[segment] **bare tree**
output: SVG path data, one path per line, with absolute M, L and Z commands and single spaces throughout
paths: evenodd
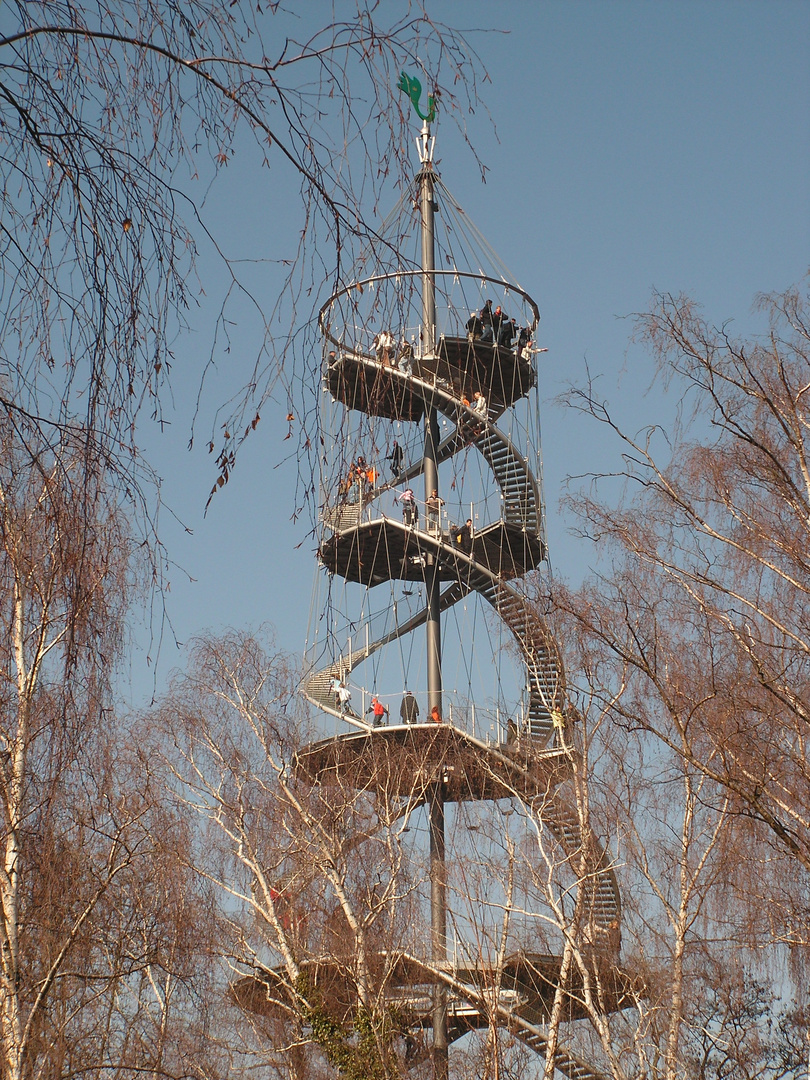
M 197 879 L 170 858 L 184 827 L 149 785 L 149 760 L 127 753 L 112 686 L 127 604 L 142 582 L 159 588 L 162 554 L 154 532 L 148 467 L 139 456 L 138 425 L 145 413 L 162 423 L 171 381 L 172 341 L 191 321 L 199 239 L 217 248 L 226 272 L 214 340 L 198 375 L 228 347 L 229 306 L 238 293 L 253 302 L 260 326 L 252 367 L 213 423 L 209 448 L 217 460 L 217 489 L 227 482 L 240 442 L 257 426 L 263 404 L 279 378 L 292 381 L 294 334 L 322 281 L 339 278 L 343 261 L 376 235 L 363 216 L 387 184 L 403 178 L 409 101 L 398 90 L 400 67 L 417 61 L 434 102 L 442 92 L 448 116 L 476 96 L 472 54 L 462 36 L 432 20 L 421 5 L 385 25 L 377 5 L 358 4 L 349 16 L 299 40 L 276 30 L 285 14 L 278 4 L 248 8 L 220 3 L 124 0 L 102 6 L 45 0 L 8 6 L 0 38 L 0 173 L 2 181 L 0 320 L 0 575 L 0 602 L 5 618 L 0 775 L 4 811 L 0 1023 L 3 1076 L 70 1075 L 93 1067 L 187 1075 L 184 1047 L 195 1054 L 206 1019 L 199 955 L 188 935 L 204 925 Z M 191 194 L 198 172 L 206 185 L 237 153 L 252 154 L 255 165 L 287 168 L 299 181 L 300 231 L 291 251 L 272 252 L 286 276 L 267 309 Z M 340 937 L 347 971 L 370 1024 L 364 1052 L 386 1069 L 389 1037 L 364 960 L 400 888 L 364 880 L 358 863 L 349 882 L 331 870 L 333 825 L 317 799 L 295 803 L 285 785 L 280 825 L 295 811 L 324 846 L 325 885 L 312 901 L 324 911 L 323 934 Z M 347 798 L 345 812 L 362 816 L 364 804 Z M 299 989 L 293 979 L 288 988 L 301 1020 Z M 325 1053 L 356 1053 L 340 1040 Z M 302 927 L 282 914 L 270 925 Z M 292 850 L 288 861 L 294 870 L 304 855 Z M 260 865 L 259 887 L 274 889 Z
M 139 572 L 129 556 L 128 523 L 110 489 L 93 440 L 63 433 L 57 451 L 40 440 L 36 427 L 13 413 L 0 423 L 0 607 L 5 633 L 0 640 L 3 679 L 0 701 L 0 804 L 2 808 L 0 887 L 0 1072 L 11 1078 L 70 1075 L 87 1067 L 145 1065 L 161 1073 L 164 1050 L 158 1033 L 167 1016 L 166 978 L 188 971 L 191 962 L 184 924 L 195 901 L 193 881 L 182 882 L 166 863 L 172 829 L 155 814 L 136 756 L 128 753 L 125 732 L 116 715 L 111 680 L 123 641 L 123 618 Z M 156 1028 L 145 1021 L 156 1010 L 163 1015 Z M 163 997 L 150 984 L 163 979 Z
M 577 503 L 588 528 L 616 553 L 616 571 L 590 591 L 581 609 L 584 626 L 603 641 L 642 691 L 652 692 L 643 720 L 666 743 L 731 792 L 736 809 L 765 827 L 773 842 L 805 871 L 810 869 L 808 849 L 808 779 L 804 748 L 807 720 L 806 545 L 810 506 L 810 472 L 807 467 L 805 402 L 810 360 L 806 307 L 798 290 L 759 301 L 772 320 L 767 340 L 734 341 L 725 330 L 711 330 L 689 302 L 661 297 L 658 309 L 640 320 L 640 330 L 655 348 L 666 378 L 677 384 L 699 423 L 680 437 L 666 466 L 655 461 L 650 441 L 619 434 L 626 448 L 627 478 L 642 485 L 637 502 L 615 509 L 586 498 Z M 592 413 L 616 431 L 606 406 L 580 396 Z M 633 708 L 642 703 L 642 692 L 633 698 Z
M 568 637 L 584 643 L 583 682 L 603 711 L 610 734 L 638 763 L 622 789 L 628 801 L 648 761 L 657 769 L 678 769 L 685 792 L 679 814 L 684 842 L 699 827 L 712 844 L 699 843 L 709 859 L 704 868 L 702 935 L 679 919 L 683 946 L 673 955 L 684 981 L 681 1006 L 671 1012 L 666 1054 L 667 1069 L 682 1069 L 685 1055 L 708 1073 L 791 1075 L 799 1063 L 765 1038 L 770 1006 L 762 1006 L 757 1046 L 737 1040 L 732 1027 L 768 1001 L 768 993 L 750 994 L 767 964 L 787 965 L 802 985 L 805 958 L 810 790 L 805 748 L 808 712 L 807 567 L 805 554 L 810 507 L 806 445 L 806 392 L 810 377 L 807 301 L 797 289 L 758 301 L 770 320 L 770 331 L 763 339 L 735 340 L 725 328 L 713 329 L 687 299 L 660 296 L 638 323 L 640 337 L 653 347 L 667 385 L 680 394 L 683 417 L 663 464 L 657 459 L 654 427 L 634 436 L 620 431 L 607 406 L 586 389 L 572 399 L 620 437 L 629 496 L 616 507 L 591 494 L 573 500 L 584 531 L 599 542 L 605 569 L 576 593 L 558 592 L 557 600 L 568 621 Z M 662 883 L 692 876 L 693 862 L 638 861 L 647 844 L 642 830 L 628 822 L 626 836 L 661 911 L 679 910 L 662 892 Z M 729 992 L 719 1000 L 710 988 L 720 969 Z M 701 963 L 690 967 L 687 958 L 699 939 L 705 941 Z M 714 1001 L 711 1024 L 704 1010 Z
M 421 797 L 402 792 L 394 769 L 387 770 L 384 755 L 374 763 L 374 782 L 359 787 L 337 775 L 316 784 L 295 761 L 307 729 L 296 701 L 289 660 L 244 634 L 196 644 L 187 674 L 177 680 L 162 709 L 160 726 L 172 735 L 164 746 L 164 759 L 181 807 L 193 811 L 196 833 L 187 862 L 220 892 L 221 952 L 241 1019 L 236 1027 L 253 1029 L 255 1052 L 279 1068 L 292 1061 L 296 1077 L 313 1076 L 320 1058 L 349 1078 L 404 1076 L 406 1064 L 418 1051 L 411 1036 L 409 1006 L 393 1007 L 388 992 L 396 977 L 397 956 L 412 942 L 417 911 L 413 897 L 417 882 L 408 866 L 408 822 Z
M 0 306 L 0 402 L 34 422 L 53 447 L 77 418 L 119 470 L 129 491 L 147 478 L 137 455 L 136 421 L 145 409 L 158 422 L 165 416 L 175 336 L 190 321 L 198 290 L 194 273 L 199 240 L 213 241 L 220 255 L 226 280 L 209 361 L 228 352 L 229 305 L 236 295 L 246 295 L 258 313 L 261 330 L 244 388 L 236 385 L 210 437 L 221 484 L 227 481 L 240 441 L 258 424 L 261 407 L 285 367 L 294 328 L 311 313 L 298 307 L 322 281 L 340 278 L 343 260 L 374 233 L 364 217 L 389 179 L 406 176 L 408 101 L 397 88 L 401 66 L 430 63 L 424 86 L 450 117 L 477 94 L 473 55 L 461 35 L 432 20 L 421 3 L 387 24 L 378 5 L 346 4 L 347 15 L 298 40 L 289 33 L 300 24 L 280 4 L 230 5 L 210 0 L 120 0 L 102 5 L 40 0 L 7 5 L 0 43 L 0 171 L 3 205 L 0 245 L 4 269 Z M 201 175 L 204 185 L 239 152 L 257 168 L 288 170 L 299 179 L 300 234 L 291 250 L 268 253 L 288 269 L 269 309 L 225 240 L 206 219 L 191 178 Z
M 463 742 L 451 752 L 444 741 L 460 734 L 442 726 L 411 739 L 394 729 L 310 742 L 313 733 L 298 711 L 287 657 L 236 632 L 221 640 L 197 642 L 187 672 L 177 679 L 151 728 L 165 732 L 162 754 L 178 804 L 201 824 L 187 859 L 222 895 L 220 946 L 243 1016 L 234 1015 L 234 1029 L 247 1044 L 246 1022 L 259 1058 L 302 1077 L 316 1074 L 321 1061 L 347 1076 L 400 1076 L 427 1068 L 430 1045 L 421 1038 L 431 1022 L 431 989 L 440 983 L 452 999 L 454 1040 L 475 1029 L 482 1033 L 476 1050 L 469 1050 L 476 1073 L 489 1078 L 526 1075 L 525 1047 L 545 1055 L 547 1077 L 559 1067 L 580 1068 L 570 1046 L 571 1026 L 588 1017 L 610 1054 L 614 1046 L 606 1019 L 629 994 L 616 970 L 619 915 L 610 862 L 591 829 L 580 747 L 544 756 L 522 749 L 485 752 L 483 745 Z M 425 806 L 437 774 L 454 808 L 447 849 L 451 962 L 437 967 L 430 959 L 430 883 Z M 564 775 L 569 802 L 558 799 Z
M 558 615 L 554 637 L 563 644 L 572 700 L 560 739 L 566 753 L 565 783 L 552 794 L 531 801 L 513 794 L 521 809 L 526 839 L 512 849 L 510 919 L 517 924 L 530 911 L 537 928 L 534 937 L 524 938 L 526 953 L 558 955 L 554 978 L 538 964 L 537 973 L 555 985 L 546 1023 L 545 1077 L 555 1076 L 554 1054 L 563 1046 L 600 1075 L 618 1080 L 692 1077 L 803 1076 L 803 1055 L 797 1044 L 795 1022 L 776 998 L 786 986 L 772 948 L 769 969 L 767 929 L 761 918 L 761 893 L 751 896 L 750 886 L 762 869 L 764 852 L 740 835 L 728 792 L 675 750 L 664 747 L 640 724 L 616 723 L 620 708 L 628 716 L 635 711 L 630 677 L 623 678 L 599 641 L 583 631 L 578 616 L 563 619 Z M 605 894 L 593 888 L 600 876 L 606 884 L 608 868 L 616 876 L 622 901 L 616 920 L 604 921 Z M 490 901 L 493 879 L 505 872 L 496 859 L 488 859 Z M 555 843 L 553 824 L 568 826 L 568 844 Z M 599 835 L 613 838 L 600 855 Z

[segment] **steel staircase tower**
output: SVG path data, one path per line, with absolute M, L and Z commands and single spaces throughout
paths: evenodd
M 332 777 L 365 792 L 375 789 L 375 762 L 383 752 L 406 800 L 417 790 L 429 824 L 430 886 L 430 938 L 420 956 L 404 952 L 392 963 L 391 994 L 427 988 L 431 1003 L 414 1022 L 431 1035 L 434 1078 L 445 1080 L 449 1074 L 448 1048 L 455 1039 L 492 1021 L 482 1001 L 497 981 L 497 1021 L 542 1056 L 547 1053 L 550 1004 L 560 985 L 560 955 L 516 954 L 499 969 L 455 962 L 448 954 L 447 927 L 446 807 L 486 802 L 497 815 L 499 800 L 516 798 L 527 806 L 541 806 L 542 823 L 573 863 L 587 852 L 581 888 L 593 945 L 602 958 L 605 1012 L 624 1008 L 626 986 L 618 971 L 620 896 L 608 853 L 590 836 L 583 836 L 580 815 L 567 790 L 574 761 L 563 667 L 554 638 L 523 585 L 546 558 L 541 490 L 525 445 L 517 445 L 509 429 L 510 414 L 535 389 L 536 377 L 531 349 L 464 330 L 465 318 L 447 302 L 437 316 L 437 290 L 445 297 L 463 278 L 521 300 L 530 314 L 530 332 L 535 332 L 539 317 L 536 304 L 520 287 L 476 271 L 436 265 L 434 228 L 439 181 L 433 166 L 433 137 L 425 121 L 418 142 L 421 166 L 416 182 L 421 264 L 359 279 L 337 291 L 323 307 L 320 320 L 325 342 L 323 390 L 329 401 L 356 417 L 422 430 L 422 439 L 392 478 L 358 482 L 355 500 L 327 483 L 321 512 L 322 534 L 318 554 L 323 574 L 371 590 L 386 583 L 417 584 L 425 596 L 422 605 L 375 637 L 343 641 L 311 666 L 301 686 L 305 698 L 335 722 L 337 733 L 303 749 L 295 764 L 300 779 L 326 786 Z M 482 599 L 511 636 L 524 673 L 524 712 L 510 736 L 492 738 L 455 721 L 442 679 L 442 619 L 473 598 Z M 436 707 L 443 721 L 372 726 L 364 706 L 336 700 L 335 686 L 385 650 L 415 634 L 425 635 L 427 711 Z M 425 520 L 424 507 L 433 489 L 442 495 L 440 472 L 461 457 L 479 455 L 499 494 L 500 517 L 476 529 L 467 551 L 445 527 Z M 382 322 L 410 309 L 396 294 L 410 288 L 422 310 L 416 346 L 403 358 L 372 344 Z M 421 518 L 413 525 L 383 511 L 383 497 L 413 483 L 425 489 Z M 557 1071 L 572 1080 L 602 1080 L 604 1073 L 561 1044 L 553 1056 Z M 580 988 L 569 986 L 568 1016 L 586 1020 Z M 259 1012 L 263 1007 L 248 988 L 242 995 Z M 484 394 L 486 410 L 472 406 L 476 392 Z M 405 313 L 396 340 L 406 341 Z M 386 308 L 380 298 L 386 288 L 393 297 Z M 358 296 L 369 306 L 361 313 Z

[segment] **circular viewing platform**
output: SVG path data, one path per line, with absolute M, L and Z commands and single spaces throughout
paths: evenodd
M 345 733 L 312 744 L 297 753 L 294 766 L 295 775 L 312 783 L 327 784 L 338 781 L 360 790 L 373 791 L 378 784 L 392 797 L 408 797 L 434 783 L 442 783 L 445 801 L 460 802 L 517 798 L 530 800 L 557 787 L 570 775 L 570 755 L 558 748 L 538 752 L 527 739 L 524 745 L 489 744 L 450 724 L 433 722 L 410 725 L 394 724 Z
M 539 537 L 507 522 L 496 522 L 477 533 L 472 539 L 470 553 L 465 553 L 447 534 L 428 532 L 390 518 L 379 518 L 339 531 L 320 547 L 319 558 L 326 569 L 346 579 L 371 587 L 393 579 L 416 582 L 422 581 L 427 560 L 436 560 L 439 578 L 443 582 L 469 580 L 484 570 L 491 576 L 504 580 L 521 577 L 542 563 L 545 549 Z
M 396 420 L 417 421 L 422 417 L 431 397 L 428 387 L 442 388 L 459 401 L 473 399 L 477 391 L 485 393 L 491 414 L 501 414 L 535 386 L 536 373 L 530 356 L 519 355 L 516 349 L 466 338 L 448 338 L 441 336 L 435 352 L 398 358 L 394 348 L 388 361 L 380 360 L 375 353 L 350 352 L 343 348 L 328 353 L 326 384 L 333 397 L 350 409 L 355 409 L 370 415 Z

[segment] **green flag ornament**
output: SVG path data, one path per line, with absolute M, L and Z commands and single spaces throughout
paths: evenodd
M 419 104 L 422 88 L 420 81 L 415 77 L 411 78 L 403 71 L 401 73 L 398 88 L 407 93 L 411 100 L 413 106 L 420 119 L 428 123 L 432 123 L 435 118 L 435 104 L 433 95 L 428 96 L 428 114 L 424 115 L 420 109 Z

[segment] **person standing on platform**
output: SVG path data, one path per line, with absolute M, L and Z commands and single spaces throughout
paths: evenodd
M 407 375 L 412 375 L 413 346 L 410 342 L 403 341 L 399 347 L 397 362 L 398 367 L 401 372 Z
M 341 715 L 343 715 L 349 708 L 349 704 L 351 697 L 351 692 L 342 681 L 341 682 L 336 692 L 336 694 Z
M 441 724 L 443 721 L 440 713 L 438 707 L 434 705 L 431 710 L 430 715 L 430 721 L 436 723 Z
M 522 327 L 519 332 L 517 346 L 517 352 L 520 358 L 527 360 L 531 360 L 531 355 L 532 337 L 530 327 Z
M 350 481 L 351 489 L 350 502 L 355 503 L 362 503 L 366 487 L 367 473 L 367 466 L 364 457 L 359 456 L 350 468 Z
M 419 721 L 419 709 L 417 701 L 410 690 L 406 690 L 400 709 L 400 716 L 403 724 L 417 724 Z
M 391 452 L 387 458 L 391 463 L 392 474 L 395 478 L 401 473 L 404 456 L 404 451 L 396 439 L 394 442 Z
M 367 713 L 373 713 L 372 720 L 374 727 L 379 727 L 385 722 L 385 718 L 389 716 L 389 711 L 380 701 L 375 694 L 372 698 L 371 704 L 367 710 Z
M 472 409 L 482 420 L 486 420 L 488 409 L 486 398 L 480 390 L 475 393 L 472 405 Z M 483 424 L 478 424 L 473 429 L 473 433 L 476 437 L 481 434 L 483 428 Z
M 500 344 L 500 340 L 503 323 L 507 319 L 500 305 L 495 308 L 492 317 L 493 335 L 495 343 Z
M 472 552 L 472 521 L 469 517 L 463 526 L 459 529 L 458 536 L 458 544 L 462 551 L 469 556 Z
M 468 341 L 473 342 L 481 339 L 483 331 L 483 324 L 480 317 L 477 312 L 472 312 L 466 326 Z
M 426 500 L 426 512 L 428 532 L 439 533 L 440 529 L 440 516 L 441 508 L 444 504 L 444 500 L 439 497 L 437 489 L 434 488 L 431 494 Z
M 330 692 L 334 695 L 336 706 L 340 707 L 340 702 L 339 691 L 342 685 L 341 679 L 337 676 L 333 676 L 330 681 Z
M 375 351 L 378 362 L 385 366 L 391 366 L 391 356 L 394 345 L 394 339 L 392 334 L 387 330 L 382 330 L 376 337 L 374 343 Z
M 511 348 L 512 341 L 516 332 L 516 325 L 514 320 L 504 315 L 499 335 L 497 340 L 500 347 Z
M 409 487 L 396 498 L 402 505 L 404 524 L 408 527 L 415 527 L 418 523 L 418 508 L 415 496 L 412 489 Z
M 493 319 L 492 300 L 488 299 L 485 304 L 480 313 L 480 320 L 482 324 L 481 342 L 494 342 Z

